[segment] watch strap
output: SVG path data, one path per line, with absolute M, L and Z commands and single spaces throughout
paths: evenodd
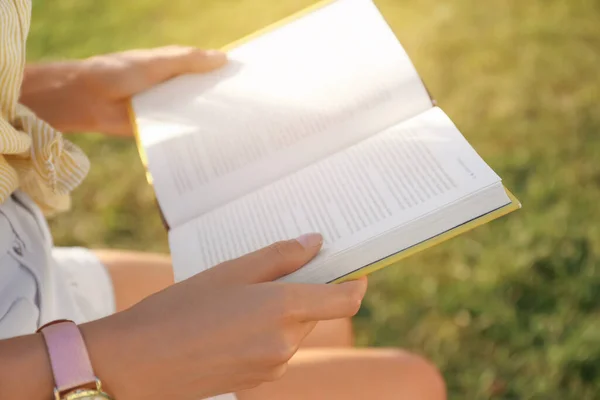
M 97 381 L 91 365 L 91 364 L 85 343 L 78 327 L 73 321 L 63 320 L 59 320 L 46 325 L 39 329 L 44 337 L 46 344 L 57 391 L 61 393 L 86 385 L 93 384 Z

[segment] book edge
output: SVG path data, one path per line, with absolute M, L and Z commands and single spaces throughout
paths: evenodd
M 146 179 L 148 183 L 152 188 L 154 195 L 155 202 L 157 206 L 162 223 L 166 230 L 169 231 L 170 227 L 167 221 L 163 210 L 160 204 L 156 195 L 156 190 L 153 184 L 153 179 L 148 167 L 148 161 L 146 151 L 142 145 L 137 123 L 136 122 L 135 113 L 134 113 L 132 101 L 131 100 L 127 102 L 127 111 L 129 120 L 132 127 L 134 137 L 139 156 L 144 167 Z
M 360 278 L 371 274 L 377 271 L 395 264 L 404 259 L 440 244 L 451 239 L 513 212 L 521 208 L 521 202 L 505 187 L 503 187 L 512 202 L 496 210 L 457 227 L 402 251 L 368 265 L 358 270 L 332 281 L 331 283 L 340 283 Z

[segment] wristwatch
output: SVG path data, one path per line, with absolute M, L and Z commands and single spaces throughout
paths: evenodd
M 73 321 L 65 320 L 57 320 L 43 326 L 37 331 L 42 333 L 47 348 L 55 383 L 54 394 L 55 400 L 113 400 L 108 394 L 103 391 L 101 382 L 94 374 L 84 340 L 77 326 Z

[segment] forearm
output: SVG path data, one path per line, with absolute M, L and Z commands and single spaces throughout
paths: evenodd
M 0 399 L 15 399 L 46 400 L 50 398 L 53 388 L 53 379 L 43 337 L 39 333 L 0 341 Z
M 20 102 L 29 108 L 41 118 L 60 131 L 67 133 L 84 130 L 89 127 L 83 126 L 82 121 L 89 121 L 91 117 L 91 110 L 86 106 L 87 102 L 72 100 L 85 94 L 80 88 L 81 69 L 78 61 L 66 61 L 28 65 L 25 70 L 21 91 Z

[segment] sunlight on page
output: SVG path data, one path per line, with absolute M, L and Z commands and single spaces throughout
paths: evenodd
M 207 74 L 179 77 L 137 96 L 133 104 L 159 203 L 170 226 L 176 226 L 313 163 L 431 107 L 431 101 L 409 58 L 373 3 L 369 1 L 341 0 L 260 37 L 229 52 L 231 65 Z M 165 121 L 173 124 L 166 128 L 175 134 L 158 133 L 153 121 L 165 127 Z

